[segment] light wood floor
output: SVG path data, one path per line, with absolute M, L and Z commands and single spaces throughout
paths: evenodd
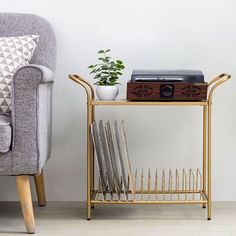
M 94 236 L 154 236 L 182 236 L 189 235 L 197 236 L 201 235 L 208 236 L 216 235 L 225 236 L 236 236 L 236 202 L 218 202 L 213 204 L 213 217 L 211 221 L 206 221 L 206 209 L 202 209 L 200 205 L 192 205 L 180 206 L 174 205 L 136 206 L 97 206 L 93 211 L 93 218 L 90 222 L 86 220 L 86 211 L 85 204 L 80 202 L 49 202 L 47 206 L 42 208 L 35 206 L 36 229 L 37 235 L 58 236 L 76 236 L 78 235 L 85 236 L 89 235 Z M 24 225 L 19 204 L 14 202 L 0 202 L 0 235 L 24 235 Z

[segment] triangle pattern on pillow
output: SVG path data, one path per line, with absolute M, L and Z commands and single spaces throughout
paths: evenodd
M 11 83 L 13 76 L 17 69 L 28 64 L 29 64 L 37 45 L 39 39 L 39 35 L 24 35 L 26 36 L 12 37 L 0 37 L 0 114 L 5 115 L 11 115 Z

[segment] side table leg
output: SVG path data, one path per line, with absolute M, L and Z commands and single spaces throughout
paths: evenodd
M 212 202 L 212 195 L 211 197 L 212 191 L 211 180 L 212 176 L 211 169 L 211 122 L 212 102 L 213 101 L 209 100 L 208 105 L 208 180 L 207 184 L 208 192 L 207 197 L 208 195 L 208 220 L 211 220 Z
M 90 220 L 91 220 L 91 145 L 92 147 L 91 138 L 90 128 L 91 122 L 91 102 L 89 99 L 87 102 L 87 219 Z
M 207 125 L 207 106 L 203 106 L 203 188 L 202 190 L 205 195 L 206 193 L 206 141 L 207 135 L 206 131 Z M 206 204 L 205 203 L 201 206 L 204 208 L 206 208 Z
M 94 161 L 94 145 L 90 145 L 92 146 L 91 149 L 91 188 L 92 192 L 91 190 L 91 194 L 92 196 L 95 190 L 94 185 L 95 178 L 94 177 L 94 164 L 95 166 Z M 95 107 L 96 106 L 92 105 L 92 115 L 91 113 L 92 118 L 91 122 L 92 124 L 95 120 Z M 91 204 L 91 208 L 94 208 L 94 204 Z

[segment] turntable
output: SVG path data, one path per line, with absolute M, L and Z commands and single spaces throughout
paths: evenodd
M 207 88 L 208 84 L 204 81 L 204 77 L 203 73 L 199 70 L 134 70 L 132 73 L 131 80 L 127 84 L 127 99 L 133 101 L 144 100 L 155 101 L 159 100 L 162 101 L 171 100 L 169 101 L 186 100 L 192 101 L 207 100 Z

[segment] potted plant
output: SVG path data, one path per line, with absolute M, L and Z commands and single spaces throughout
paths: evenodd
M 117 81 L 122 74 L 121 72 L 125 67 L 122 61 L 120 60 L 113 61 L 111 57 L 107 55 L 107 54 L 112 50 L 108 49 L 106 50 L 102 50 L 98 51 L 99 57 L 98 56 L 99 63 L 97 64 L 91 65 L 88 67 L 90 70 L 90 74 L 94 74 L 94 80 L 99 80 L 93 84 L 98 85 L 98 86 L 96 90 L 97 97 L 101 100 L 115 100 L 118 94 L 119 90 L 117 86 L 115 85 L 119 84 Z

